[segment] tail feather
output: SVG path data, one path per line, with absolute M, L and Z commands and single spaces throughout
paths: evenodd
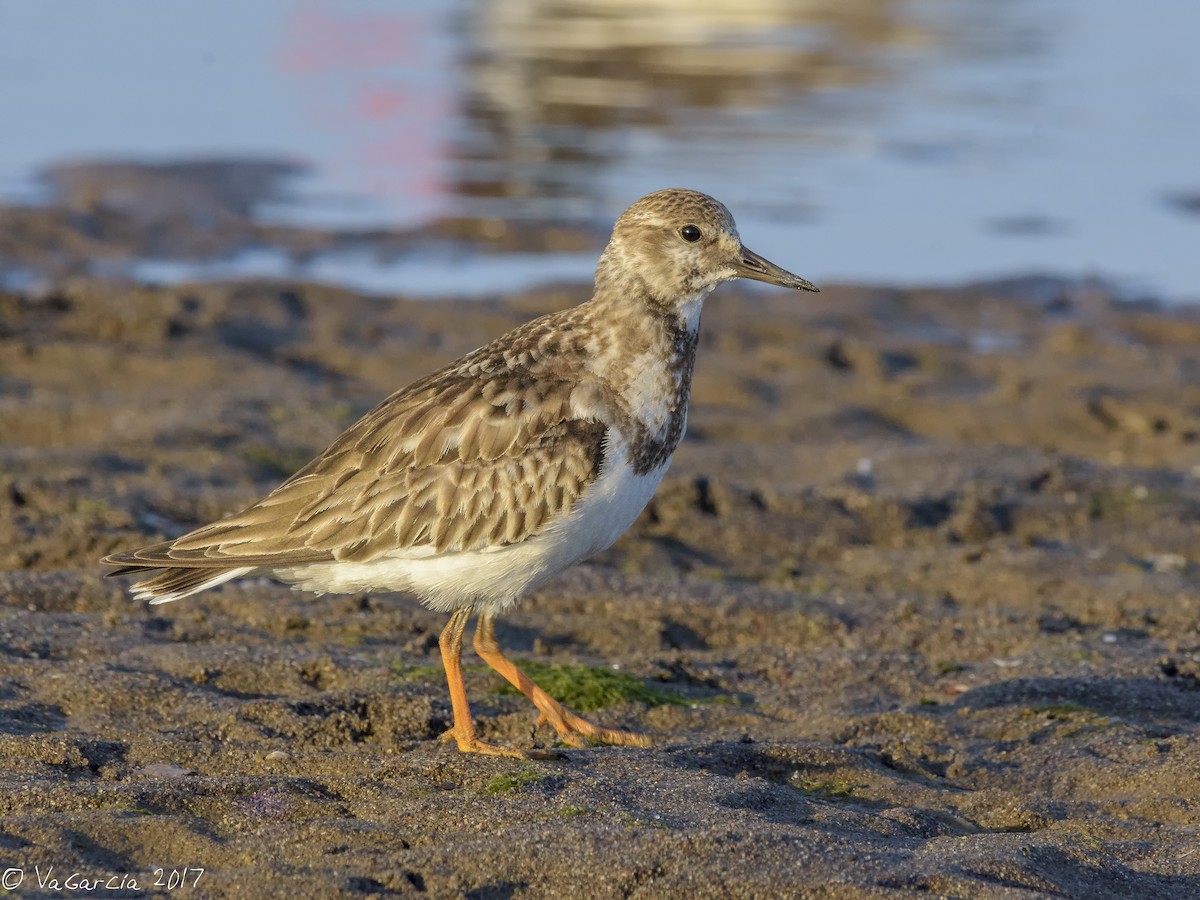
M 254 566 L 229 568 L 162 568 L 157 575 L 132 585 L 131 589 L 135 598 L 157 605 L 188 597 L 254 571 Z M 140 567 L 128 567 L 110 574 L 124 574 Z

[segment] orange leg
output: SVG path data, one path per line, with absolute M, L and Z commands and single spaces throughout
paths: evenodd
M 540 712 L 538 723 L 548 722 L 556 731 L 562 741 L 570 746 L 581 747 L 589 740 L 611 744 L 645 747 L 651 744 L 650 738 L 644 735 L 600 727 L 580 717 L 549 696 L 503 654 L 494 636 L 494 617 L 489 613 L 480 613 L 474 639 L 474 648 L 481 658 L 530 700 Z
M 456 610 L 438 640 L 448 683 L 455 725 L 443 735 L 442 740 L 455 740 L 460 751 L 527 759 L 528 754 L 482 741 L 476 737 L 462 674 L 461 661 L 462 638 L 471 610 L 467 607 Z

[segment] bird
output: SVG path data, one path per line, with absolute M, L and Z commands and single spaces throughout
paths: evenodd
M 464 752 L 530 759 L 543 753 L 483 741 L 476 732 L 462 676 L 461 653 L 470 616 L 478 616 L 472 644 L 479 657 L 525 696 L 568 748 L 602 744 L 646 747 L 647 735 L 599 726 L 551 698 L 504 654 L 495 637 L 495 618 L 559 572 L 609 547 L 628 529 L 652 498 L 684 434 L 703 303 L 716 286 L 741 277 L 800 291 L 818 291 L 813 284 L 744 247 L 729 209 L 707 194 L 674 187 L 643 196 L 621 214 L 596 267 L 592 298 L 526 323 L 387 397 L 337 438 L 326 450 L 261 499 L 239 512 L 168 541 L 104 557 L 110 575 L 151 574 L 131 587 L 135 597 L 155 605 L 180 600 L 237 578 L 264 575 L 316 594 L 399 591 L 451 616 L 438 640 L 451 700 L 453 723 L 443 736 Z

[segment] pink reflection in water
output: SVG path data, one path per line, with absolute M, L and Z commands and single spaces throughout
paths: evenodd
M 303 74 L 332 70 L 340 72 L 354 68 L 375 68 L 392 66 L 422 45 L 418 39 L 420 28 L 413 20 L 421 17 L 408 13 L 377 13 L 347 12 L 322 3 L 309 3 L 290 12 L 284 23 L 284 48 L 279 60 L 280 66 L 285 72 Z
M 330 150 L 320 160 L 323 180 L 345 185 L 350 193 L 368 194 L 395 207 L 397 199 L 412 218 L 423 219 L 444 211 L 451 193 L 445 168 L 450 157 L 449 137 L 454 108 L 452 60 L 442 36 L 446 28 L 445 13 L 436 8 L 369 11 L 315 1 L 297 6 L 282 22 L 276 68 L 295 93 L 314 131 L 330 133 Z

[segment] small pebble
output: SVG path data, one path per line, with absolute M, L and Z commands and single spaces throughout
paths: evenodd
M 198 775 L 196 770 L 169 763 L 153 763 L 136 770 L 136 774 L 144 775 L 152 777 L 177 778 Z

